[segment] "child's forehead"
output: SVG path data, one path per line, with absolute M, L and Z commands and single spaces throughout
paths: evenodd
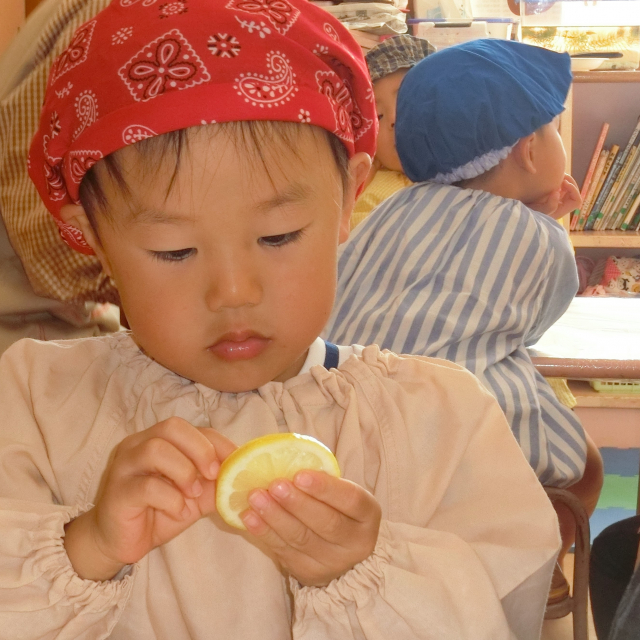
M 181 174 L 192 176 L 202 173 L 209 174 L 221 163 L 234 158 L 249 172 L 255 172 L 256 168 L 277 170 L 280 164 L 292 162 L 310 167 L 328 168 L 331 164 L 332 135 L 317 127 L 285 122 L 261 121 L 241 121 L 198 126 L 167 133 L 144 140 L 115 152 L 113 156 L 129 172 L 151 179 L 158 174 L 158 167 L 167 170 L 174 176 Z
M 245 195 L 253 211 L 267 213 L 274 208 L 308 200 L 315 192 L 333 189 L 340 179 L 340 167 L 335 163 L 331 138 L 320 129 L 291 123 L 255 122 L 240 122 L 203 126 L 166 134 L 129 146 L 115 153 L 109 167 L 103 162 L 98 163 L 96 170 L 107 199 L 110 216 L 130 222 L 185 222 L 182 213 L 172 220 L 171 209 L 178 211 L 214 190 L 220 201 L 237 199 Z M 119 211 L 125 212 L 125 216 L 114 215 Z
M 390 93 L 396 94 L 402 81 L 408 72 L 410 68 L 402 68 L 393 72 L 374 82 L 374 91 L 377 100 L 381 96 L 392 94 Z
M 189 0 L 188 11 L 163 13 L 168 4 L 113 1 L 107 8 L 77 30 L 69 46 L 52 65 L 40 126 L 30 149 L 30 173 L 46 205 L 58 220 L 61 205 L 78 201 L 79 184 L 87 170 L 100 159 L 129 144 L 176 129 L 212 123 L 236 121 L 280 121 L 315 125 L 338 136 L 351 156 L 358 151 L 374 154 L 377 124 L 372 89 L 360 47 L 345 27 L 325 11 L 304 0 L 267 0 L 255 4 L 240 0 Z

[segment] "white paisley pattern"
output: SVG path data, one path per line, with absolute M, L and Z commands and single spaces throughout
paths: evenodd
M 144 139 L 158 135 L 158 134 L 147 126 L 134 124 L 128 126 L 123 130 L 122 135 L 123 142 L 127 145 L 132 144 Z
M 66 161 L 69 166 L 68 173 L 75 184 L 80 184 L 84 176 L 91 167 L 104 156 L 100 150 L 77 150 L 69 152 Z
M 250 105 L 271 108 L 275 106 L 282 105 L 289 101 L 298 90 L 295 80 L 296 76 L 287 58 L 280 51 L 270 51 L 267 55 L 267 64 L 268 74 L 241 74 L 235 81 L 234 88 Z
M 334 27 L 334 26 L 329 23 L 325 23 L 323 27 L 325 33 L 335 41 L 338 42 L 340 41 L 340 38 L 337 32 Z
M 77 117 L 80 122 L 80 124 L 73 134 L 73 139 L 76 140 L 85 129 L 96 121 L 98 115 L 97 96 L 90 90 L 85 90 L 78 95 L 75 100 L 75 108 Z

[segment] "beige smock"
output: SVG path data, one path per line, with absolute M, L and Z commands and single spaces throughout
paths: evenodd
M 218 392 L 174 374 L 141 353 L 129 334 L 57 342 L 19 341 L 0 359 L 0 639 L 75 640 L 106 638 L 136 640 L 282 639 L 389 640 L 500 640 L 510 638 L 538 638 L 551 573 L 559 543 L 555 513 L 511 433 L 498 405 L 470 373 L 451 363 L 422 357 L 394 355 L 371 345 L 330 371 L 319 365 L 283 383 L 271 382 L 256 391 L 236 394 Z M 170 542 L 159 547 L 113 580 L 100 583 L 81 579 L 73 570 L 63 546 L 64 524 L 91 506 L 111 451 L 123 438 L 176 415 L 196 426 L 215 428 L 238 444 L 267 433 L 288 431 L 315 436 L 335 452 L 344 476 L 368 489 L 378 500 L 384 514 L 374 554 L 324 588 L 304 587 L 282 575 L 275 563 L 250 535 L 228 527 L 217 515 L 203 518 Z

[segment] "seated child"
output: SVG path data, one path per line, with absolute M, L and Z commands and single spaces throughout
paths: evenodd
M 591 512 L 595 508 L 602 480 L 602 464 L 596 446 L 589 442 L 577 417 L 559 402 L 551 388 L 534 367 L 526 350 L 564 313 L 577 290 L 576 264 L 565 230 L 552 219 L 573 210 L 580 199 L 576 184 L 564 174 L 565 154 L 557 123 L 571 82 L 570 57 L 516 42 L 486 39 L 447 48 L 423 60 L 408 72 L 399 90 L 395 141 L 404 172 L 417 184 L 391 197 L 357 228 L 340 253 L 337 300 L 325 333 L 333 342 L 375 344 L 392 351 L 445 358 L 469 368 L 497 398 L 527 459 L 544 485 L 572 488 Z M 560 513 L 565 549 L 572 543 L 572 518 Z
M 404 174 L 395 147 L 394 133 L 397 95 L 400 84 L 409 69 L 436 50 L 427 40 L 404 34 L 390 37 L 366 53 L 365 57 L 373 86 L 379 125 L 377 144 L 373 165 L 365 183 L 365 189 L 357 199 L 351 219 L 351 230 L 364 220 L 376 206 L 399 190 L 412 183 Z
M 307 0 L 282 0 L 272 6 L 225 0 L 189 0 L 189 7 L 115 1 L 80 29 L 53 66 L 39 128 L 30 151 L 30 174 L 68 244 L 81 252 L 94 252 L 117 287 L 132 331 L 101 337 L 57 342 L 19 341 L 0 359 L 0 593 L 0 636 L 28 639 L 202 640 L 213 637 L 247 640 L 437 638 L 497 640 L 538 638 L 559 537 L 553 509 L 513 438 L 498 404 L 466 370 L 446 361 L 383 353 L 376 347 L 335 347 L 318 338 L 334 302 L 338 243 L 347 239 L 355 194 L 369 171 L 376 135 L 375 111 L 363 56 L 346 28 Z M 306 470 L 250 494 L 251 508 L 241 514 L 247 532 L 229 528 L 215 511 L 215 482 L 220 462 L 239 444 L 264 434 L 289 431 L 315 436 L 336 452 L 343 478 Z

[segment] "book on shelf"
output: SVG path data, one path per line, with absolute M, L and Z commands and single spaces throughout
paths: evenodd
M 610 150 L 602 152 L 606 154 L 606 158 L 601 172 L 597 180 L 594 185 L 594 189 L 591 198 L 587 204 L 584 215 L 584 219 L 578 227 L 579 231 L 585 230 L 589 221 L 594 213 L 594 207 L 599 197 L 603 187 L 610 173 L 612 167 L 618 155 L 619 147 L 618 145 L 613 145 Z
M 596 185 L 592 201 L 589 203 L 589 207 L 586 213 L 585 220 L 580 229 L 581 230 L 586 230 L 590 224 L 592 225 L 596 215 L 596 211 L 594 208 L 600 197 L 602 189 L 610 174 L 613 165 L 618 155 L 619 149 L 619 145 L 613 145 L 610 150 L 602 172 Z
M 584 204 L 595 172 L 599 161 L 610 125 L 605 122 L 603 124 L 590 161 L 581 190 L 581 199 Z M 576 211 L 571 220 L 570 230 L 575 230 L 577 225 L 582 207 Z
M 606 228 L 613 230 L 620 229 L 622 224 L 626 218 L 629 207 L 632 203 L 636 194 L 635 193 L 640 181 L 640 149 L 637 148 L 634 159 L 631 165 L 628 169 L 624 182 L 620 186 L 616 199 L 613 205 L 609 223 Z
M 636 230 L 640 222 L 640 192 L 629 209 L 628 217 L 631 221 L 628 226 L 628 230 Z
M 640 134 L 640 117 L 635 128 L 628 141 L 623 152 L 618 154 L 610 170 L 590 213 L 584 228 L 586 230 L 592 230 L 596 221 L 604 217 L 603 209 L 609 201 L 611 189 L 615 183 L 626 161 Z
M 586 195 L 583 197 L 583 201 L 577 215 L 574 215 L 571 226 L 571 230 L 582 231 L 596 194 L 596 188 L 601 182 L 602 174 L 610 154 L 609 150 L 602 150 L 599 155 Z
M 630 228 L 634 216 L 640 205 L 640 187 L 631 193 L 625 205 L 626 209 L 623 206 L 623 214 L 624 218 L 619 228 L 624 232 Z
M 611 224 L 615 221 L 617 209 L 621 195 L 627 185 L 635 166 L 635 161 L 638 149 L 638 146 L 633 146 L 626 160 L 621 168 L 617 178 L 612 186 L 601 213 L 594 224 L 594 230 L 603 230 L 609 228 Z
M 597 163 L 604 145 L 610 124 L 605 122 L 602 126 L 601 131 L 594 149 L 590 163 L 581 190 L 581 196 L 584 201 Z

